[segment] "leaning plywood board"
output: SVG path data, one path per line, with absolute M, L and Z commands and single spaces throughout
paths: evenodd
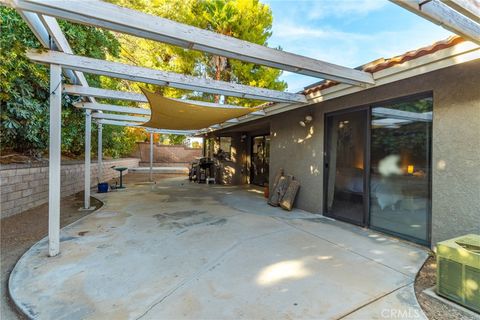
M 273 191 L 273 194 L 270 201 L 269 202 L 270 205 L 274 206 L 278 206 L 280 201 L 283 197 L 285 193 L 292 178 L 292 176 L 281 176 L 276 187 Z
M 272 199 L 276 196 L 274 196 L 276 188 L 278 184 L 281 177 L 283 176 L 284 172 L 282 168 L 279 170 L 278 170 L 276 174 L 274 179 L 273 184 L 270 190 L 271 190 L 269 197 L 268 203 L 274 205 L 272 201 Z M 278 205 L 278 201 L 277 199 L 277 203 Z
M 291 211 L 293 207 L 293 204 L 295 200 L 297 193 L 300 187 L 300 183 L 296 180 L 292 180 L 289 184 L 287 188 L 285 193 L 280 202 L 280 206 L 284 209 Z

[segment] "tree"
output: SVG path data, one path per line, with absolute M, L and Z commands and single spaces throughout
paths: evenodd
M 182 48 L 149 40 L 141 39 L 128 35 L 122 34 L 117 37 L 121 44 L 120 61 L 127 63 L 180 73 L 278 90 L 286 90 L 287 84 L 279 79 L 282 71 L 224 57 Z M 108 0 L 112 3 L 211 31 L 266 46 L 270 37 L 273 18 L 270 8 L 256 0 Z M 123 85 L 127 90 L 139 91 L 139 85 L 168 97 L 181 97 L 198 100 L 217 102 L 223 99 L 218 95 L 143 84 L 134 84 L 124 81 Z M 226 97 L 222 100 L 227 103 L 248 106 L 257 105 L 262 102 L 234 97 Z M 185 138 L 176 138 L 172 136 L 169 140 L 178 142 Z
M 283 71 L 210 54 L 182 48 L 149 40 L 137 38 L 129 35 L 119 34 L 118 39 L 121 44 L 120 61 L 127 63 L 180 73 L 278 90 L 285 90 L 287 86 L 284 81 L 278 80 Z M 109 0 L 110 2 L 154 15 L 262 45 L 268 45 L 267 41 L 270 36 L 273 18 L 270 8 L 256 0 Z M 207 101 L 218 101 L 220 97 L 206 93 L 202 93 L 172 88 L 141 84 L 153 91 L 172 97 L 184 97 Z M 256 105 L 261 102 L 233 97 L 226 97 L 225 103 L 234 103 L 246 106 Z M 131 90 L 139 91 L 138 84 L 124 82 L 124 86 Z
M 40 153 L 46 149 L 48 140 L 48 110 L 49 84 L 48 69 L 28 60 L 24 53 L 27 48 L 37 48 L 41 47 L 33 34 L 21 18 L 13 9 L 1 7 L 0 57 L 2 61 L 0 72 L 2 77 L 0 97 L 1 109 L 1 150 L 11 149 L 20 152 Z M 59 22 L 75 54 L 102 59 L 109 58 L 117 61 L 185 74 L 279 90 L 286 89 L 286 83 L 278 79 L 282 71 L 232 59 L 138 38 L 129 35 L 113 33 L 92 27 L 60 21 Z M 271 36 L 272 14 L 268 6 L 254 0 L 109 0 L 114 3 L 187 24 L 263 45 L 268 45 L 267 40 Z M 84 144 L 84 112 L 73 107 L 70 102 L 79 98 L 71 97 L 63 102 L 62 115 L 62 149 L 64 153 L 76 156 L 83 154 Z M 146 139 L 144 130 L 105 126 L 104 132 L 106 153 L 115 156 L 126 154 L 136 140 Z M 210 94 L 172 88 L 141 84 L 141 86 L 169 97 L 180 97 L 208 101 L 221 101 L 250 107 L 261 102 L 233 97 L 221 97 Z M 92 75 L 86 75 L 90 85 L 119 90 L 139 91 L 140 84 Z M 131 102 L 98 99 L 100 102 L 131 105 Z M 169 141 L 182 142 L 185 136 L 171 136 Z M 93 132 L 92 140 L 94 144 L 96 136 Z
M 273 19 L 271 9 L 266 5 L 261 3 L 257 0 L 238 0 L 236 1 L 214 0 L 200 2 L 201 11 L 205 26 L 204 28 L 208 30 L 261 45 L 267 45 L 267 41 L 271 34 L 271 30 Z M 282 90 L 286 90 L 286 83 L 277 79 L 282 74 L 280 70 L 270 68 L 240 61 L 220 56 L 208 54 L 204 55 L 207 75 L 217 80 L 221 80 L 229 82 L 233 81 L 239 83 L 271 89 Z M 242 99 L 227 96 L 226 101 L 229 103 L 242 103 Z M 221 97 L 214 95 L 214 101 L 218 103 Z M 243 103 L 250 106 L 258 102 Z
M 47 148 L 48 140 L 49 80 L 48 68 L 32 62 L 25 57 L 26 48 L 41 48 L 40 44 L 24 21 L 13 9 L 0 7 L 1 18 L 0 23 L 0 58 L 2 62 L 0 69 L 1 80 L 0 87 L 1 123 L 0 133 L 2 138 L 1 145 L 2 151 L 8 150 L 35 155 L 39 155 Z M 59 21 L 60 25 L 75 53 L 96 58 L 105 59 L 107 55 L 118 57 L 120 50 L 120 44 L 111 32 L 101 30 L 96 28 Z M 84 118 L 83 111 L 73 107 L 71 102 L 79 99 L 76 96 L 63 99 L 62 108 L 62 152 L 68 155 L 77 156 L 84 153 Z M 123 150 L 119 153 L 126 152 L 125 148 L 131 146 L 129 133 L 122 128 L 114 128 L 105 130 L 105 140 L 111 144 L 115 139 L 119 142 L 110 148 L 107 143 L 106 151 L 116 155 L 120 154 L 115 150 Z M 109 88 L 118 88 L 118 81 L 87 74 L 87 80 L 93 86 L 103 86 Z

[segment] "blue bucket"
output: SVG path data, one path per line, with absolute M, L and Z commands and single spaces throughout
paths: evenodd
M 108 183 L 104 182 L 105 183 L 98 183 L 98 193 L 104 193 L 108 192 L 108 187 L 109 187 Z

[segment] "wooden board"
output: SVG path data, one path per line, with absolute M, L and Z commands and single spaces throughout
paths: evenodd
M 298 191 L 300 187 L 300 184 L 298 180 L 292 180 L 289 184 L 287 188 L 285 193 L 280 202 L 280 206 L 284 209 L 291 211 Z
M 271 190 L 268 197 L 268 204 L 274 206 L 278 205 L 278 200 L 275 200 L 276 196 L 275 195 L 275 190 L 277 189 L 278 183 L 283 175 L 283 169 L 280 169 L 275 176 L 275 179 L 273 180 L 273 184 L 271 188 L 269 189 Z
M 271 191 L 268 197 L 268 203 L 273 205 L 272 198 L 276 188 L 277 188 L 278 182 L 279 181 L 281 176 L 283 176 L 283 169 L 280 169 L 275 176 L 275 178 L 273 181 L 272 187 L 270 189 Z
M 274 188 L 273 194 L 270 201 L 269 202 L 270 205 L 275 206 L 279 206 L 279 204 L 285 193 L 292 178 L 292 176 L 281 176 L 275 189 Z

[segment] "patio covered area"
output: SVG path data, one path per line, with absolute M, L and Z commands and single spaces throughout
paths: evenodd
M 413 284 L 417 273 L 428 255 L 427 249 L 372 231 L 299 210 L 288 212 L 267 205 L 262 190 L 252 186 L 201 185 L 189 183 L 186 177 L 175 177 L 153 183 L 153 137 L 154 133 L 206 137 L 212 132 L 309 105 L 406 79 L 419 67 L 429 71 L 448 66 L 449 61 L 437 65 L 428 61 L 423 65 L 408 64 L 396 74 L 388 71 L 369 72 L 271 48 L 100 1 L 77 2 L 63 1 L 17 0 L 8 2 L 23 18 L 43 46 L 43 50 L 29 49 L 25 55 L 33 62 L 47 65 L 50 71 L 49 110 L 49 219 L 48 236 L 30 248 L 18 262 L 11 274 L 9 284 L 10 295 L 19 309 L 29 317 L 41 319 L 276 319 L 308 318 L 325 319 L 425 318 L 415 296 Z M 75 54 L 56 20 L 61 19 L 210 54 L 318 78 L 322 83 L 333 87 L 314 98 L 296 93 L 160 70 L 144 66 L 104 60 Z M 96 195 L 104 204 L 100 209 L 60 230 L 62 102 L 63 94 L 80 97 L 72 105 L 85 113 L 84 209 L 90 210 L 91 174 L 92 122 L 98 126 L 98 167 L 102 168 L 103 147 L 102 125 L 144 128 L 150 135 L 150 173 L 129 181 L 127 189 Z M 84 73 L 140 83 L 190 91 L 179 99 L 165 99 L 165 105 L 157 105 L 136 91 L 121 91 L 89 86 Z M 478 23 L 467 20 L 456 10 L 445 17 L 435 13 L 447 5 L 437 1 L 427 1 L 408 8 L 478 43 Z M 234 97 L 266 102 L 252 108 L 221 103 L 221 97 Z M 455 59 L 469 61 L 477 57 L 472 42 L 456 53 Z M 214 102 L 195 100 L 199 93 L 219 96 Z M 261 131 L 257 137 L 266 143 L 268 132 Z M 453 17 L 468 29 L 449 22 Z M 125 101 L 139 104 L 127 108 Z M 113 105 L 105 98 L 122 102 Z M 103 174 L 100 168 L 98 175 L 100 183 Z M 142 106 L 150 101 L 150 109 Z
M 17 306 L 27 315 L 40 319 L 103 318 L 157 319 L 188 318 L 206 319 L 221 318 L 274 318 L 278 319 L 301 318 L 373 318 L 400 311 L 424 316 L 416 301 L 413 289 L 414 276 L 427 256 L 425 249 L 364 229 L 298 210 L 289 213 L 267 205 L 260 190 L 252 187 L 208 186 L 190 183 L 183 177 L 169 178 L 153 184 L 142 183 L 134 174 L 130 174 L 129 189 L 97 196 L 105 203 L 101 209 L 61 230 L 62 253 L 54 257 L 47 257 L 48 239 L 44 239 L 32 247 L 19 261 L 10 277 L 10 292 Z

